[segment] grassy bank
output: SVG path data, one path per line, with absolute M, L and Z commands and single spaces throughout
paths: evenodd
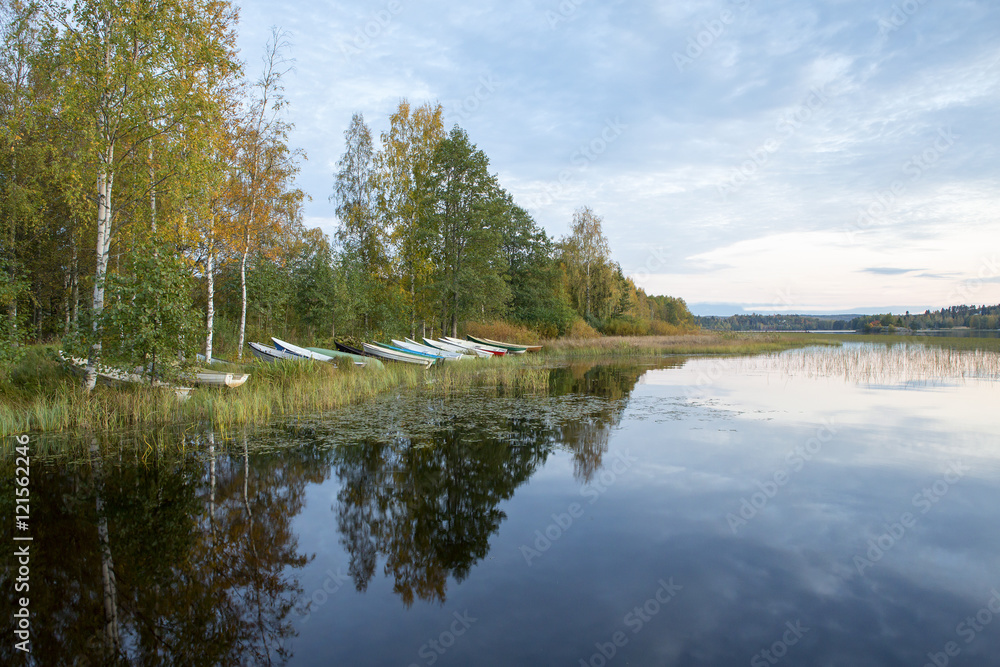
M 221 430 L 244 424 L 263 423 L 283 415 L 315 413 L 365 401 L 398 388 L 417 388 L 438 395 L 473 387 L 490 387 L 499 392 L 546 392 L 549 372 L 540 357 L 487 360 L 484 364 L 469 360 L 427 370 L 412 366 L 388 363 L 384 369 L 357 368 L 343 363 L 339 368 L 320 362 L 285 362 L 270 364 L 227 365 L 225 369 L 251 373 L 247 384 L 237 389 L 198 388 L 185 400 L 179 400 L 172 392 L 143 386 L 107 387 L 98 385 L 89 396 L 80 387 L 80 381 L 56 358 L 54 348 L 35 347 L 11 373 L 11 381 L 0 388 L 0 436 L 27 432 L 82 431 L 106 431 L 141 425 L 153 427 L 179 423 L 211 423 Z
M 820 344 L 838 345 L 842 342 L 905 343 L 959 350 L 1000 351 L 1000 339 L 941 338 L 905 336 L 778 333 L 703 333 L 677 336 L 574 338 L 547 341 L 543 353 L 447 364 L 430 370 L 390 363 L 382 370 L 359 368 L 342 363 L 340 369 L 320 362 L 285 362 L 277 364 L 220 365 L 227 371 L 251 373 L 251 379 L 241 389 L 199 388 L 182 402 L 172 392 L 141 386 L 115 387 L 98 386 L 89 396 L 80 387 L 80 380 L 56 358 L 55 347 L 35 346 L 9 374 L 9 380 L 0 384 L 0 436 L 32 432 L 84 431 L 103 432 L 138 426 L 155 428 L 181 424 L 210 423 L 222 431 L 243 424 L 261 424 L 285 415 L 317 413 L 359 403 L 398 389 L 419 389 L 438 396 L 479 386 L 505 393 L 546 392 L 551 365 L 574 360 L 635 360 L 672 355 L 744 355 L 774 352 Z
M 859 334 L 800 334 L 825 340 L 840 342 L 863 342 L 885 344 L 896 344 L 900 343 L 956 350 L 976 350 L 1000 352 L 1000 338 L 951 337 L 931 335 L 893 335 L 873 334 L 869 335 Z
M 792 334 L 766 333 L 722 333 L 704 332 L 695 334 L 672 336 L 619 337 L 613 336 L 598 338 L 567 338 L 547 342 L 544 353 L 549 356 L 566 358 L 609 357 L 617 358 L 659 356 L 665 354 L 689 355 L 722 354 L 736 355 L 774 352 L 816 344 L 839 344 L 834 341 L 825 341 L 816 336 L 799 336 Z

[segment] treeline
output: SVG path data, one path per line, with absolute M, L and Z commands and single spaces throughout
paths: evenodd
M 1000 305 L 990 306 L 960 305 L 933 311 L 927 310 L 921 314 L 912 314 L 907 311 L 904 315 L 896 315 L 888 314 L 858 317 L 850 321 L 849 328 L 864 332 L 869 332 L 892 328 L 904 328 L 914 330 L 932 330 L 964 327 L 980 330 L 995 330 L 1000 328 Z
M 408 331 L 411 336 L 436 331 L 457 335 L 459 322 L 505 320 L 519 323 L 547 337 L 570 333 L 646 334 L 692 327 L 694 321 L 681 299 L 646 296 L 612 259 L 600 216 L 585 206 L 574 214 L 571 234 L 560 240 L 551 239 L 489 171 L 489 159 L 458 125 L 445 132 L 442 106 L 426 104 L 414 109 L 404 99 L 393 114 L 376 150 L 372 133 L 361 114 L 355 114 L 345 135 L 346 147 L 335 176 L 334 199 L 341 224 L 337 236 L 336 275 L 342 281 L 333 319 L 344 332 L 365 337 L 388 331 Z
M 291 147 L 282 79 L 288 68 L 282 36 L 277 30 L 264 48 L 263 67 L 248 73 L 235 49 L 236 8 L 224 0 L 161 0 L 157 3 L 85 0 L 42 3 L 5 0 L 0 6 L 5 49 L 0 58 L 0 346 L 0 357 L 15 357 L 22 342 L 56 339 L 88 360 L 115 359 L 145 365 L 201 350 L 211 359 L 215 347 L 239 357 L 247 337 L 290 332 L 305 340 L 456 330 L 461 322 L 505 320 L 523 325 L 543 336 L 592 333 L 669 333 L 694 326 L 683 300 L 648 296 L 612 260 L 599 216 L 586 207 L 577 211 L 571 235 L 552 240 L 489 172 L 489 161 L 459 126 L 445 131 L 440 104 L 413 108 L 403 100 L 376 143 L 362 116 L 353 117 L 332 190 L 341 224 L 335 239 L 302 225 L 303 192 L 294 185 L 302 152 Z
M 726 317 L 715 316 L 695 317 L 696 324 L 705 329 L 724 331 L 776 331 L 845 330 L 850 328 L 848 320 L 826 318 L 815 316 L 792 315 L 778 314 L 766 315 L 753 313 Z
M 710 316 L 693 318 L 697 325 L 705 329 L 727 331 L 754 331 L 853 330 L 867 333 L 874 331 L 902 328 L 914 330 L 935 329 L 946 329 L 961 327 L 984 330 L 994 330 L 1000 328 L 1000 306 L 970 306 L 962 305 L 916 314 L 906 313 L 902 315 L 883 314 L 858 316 L 849 320 L 817 316 L 774 314 L 770 315 L 756 314 L 735 315 L 727 317 Z

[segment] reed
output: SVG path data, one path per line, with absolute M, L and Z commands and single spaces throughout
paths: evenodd
M 1000 352 L 1000 338 L 951 337 L 947 336 L 925 335 L 886 335 L 880 334 L 874 335 L 852 334 L 843 335 L 833 334 L 820 334 L 818 335 L 804 335 L 812 339 L 842 342 L 861 342 L 887 345 L 898 344 L 921 345 L 927 347 L 945 348 L 955 350 L 976 350 Z
M 660 356 L 666 354 L 693 355 L 713 354 L 717 355 L 754 354 L 779 351 L 823 343 L 813 338 L 805 338 L 773 333 L 729 333 L 701 332 L 703 333 L 672 336 L 639 336 L 631 337 L 611 336 L 599 338 L 564 338 L 547 343 L 544 352 L 550 356 L 571 358 L 590 357 L 627 357 Z
M 38 359 L 34 362 L 54 366 L 45 370 L 46 383 L 33 389 L 9 390 L 0 402 L 0 435 L 34 432 L 76 431 L 103 432 L 139 426 L 162 427 L 173 424 L 210 423 L 221 430 L 245 424 L 262 424 L 287 415 L 314 414 L 358 403 L 396 389 L 411 389 L 436 394 L 456 393 L 474 387 L 487 387 L 504 394 L 548 391 L 549 369 L 540 357 L 517 357 L 462 361 L 426 370 L 412 365 L 388 364 L 382 369 L 359 368 L 345 363 L 338 368 L 326 363 L 311 361 L 245 365 L 231 369 L 252 373 L 246 385 L 237 389 L 198 388 L 182 401 L 173 392 L 144 386 L 96 387 L 89 395 L 82 390 L 76 376 L 59 372 L 59 364 L 52 358 Z
M 992 382 L 1000 381 L 1000 351 L 976 349 L 952 349 L 948 347 L 927 345 L 911 340 L 892 344 L 864 342 L 860 344 L 826 349 L 792 350 L 777 354 L 763 355 L 737 360 L 737 368 L 742 370 L 776 372 L 788 377 L 838 377 L 848 382 L 863 384 L 892 385 L 914 383 L 983 381 Z

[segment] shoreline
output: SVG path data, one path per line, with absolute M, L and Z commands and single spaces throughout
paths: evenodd
M 35 346 L 14 374 L 17 386 L 5 386 L 0 394 L 0 436 L 49 433 L 104 433 L 141 426 L 162 427 L 209 423 L 222 430 L 242 425 L 265 424 L 284 415 L 312 414 L 362 403 L 394 390 L 421 388 L 436 396 L 479 386 L 503 393 L 547 393 L 551 365 L 579 361 L 637 361 L 668 356 L 732 356 L 770 353 L 815 345 L 839 345 L 845 342 L 899 343 L 1000 351 L 1000 339 L 891 336 L 885 335 L 703 332 L 676 336 L 563 339 L 548 341 L 542 352 L 499 359 L 472 360 L 425 371 L 418 367 L 387 364 L 385 369 L 335 368 L 322 362 L 307 361 L 272 364 L 241 364 L 238 369 L 251 375 L 243 387 L 232 389 L 196 388 L 185 401 L 177 399 L 172 393 L 144 386 L 120 388 L 98 387 L 90 396 L 83 392 L 76 377 L 56 358 L 56 346 Z

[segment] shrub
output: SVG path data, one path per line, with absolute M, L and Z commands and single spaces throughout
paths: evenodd
M 682 327 L 658 320 L 653 320 L 650 325 L 650 334 L 658 336 L 673 336 L 688 333 L 695 329 Z
M 567 333 L 567 338 L 598 338 L 602 335 L 581 318 L 574 321 Z
M 540 338 L 539 333 L 519 324 L 502 321 L 484 322 L 464 322 L 461 328 L 464 333 L 478 337 L 508 342 L 527 344 L 536 343 Z
M 620 336 L 642 336 L 649 335 L 650 331 L 650 325 L 648 321 L 626 316 L 621 317 L 615 317 L 609 320 L 602 330 L 605 335 Z

